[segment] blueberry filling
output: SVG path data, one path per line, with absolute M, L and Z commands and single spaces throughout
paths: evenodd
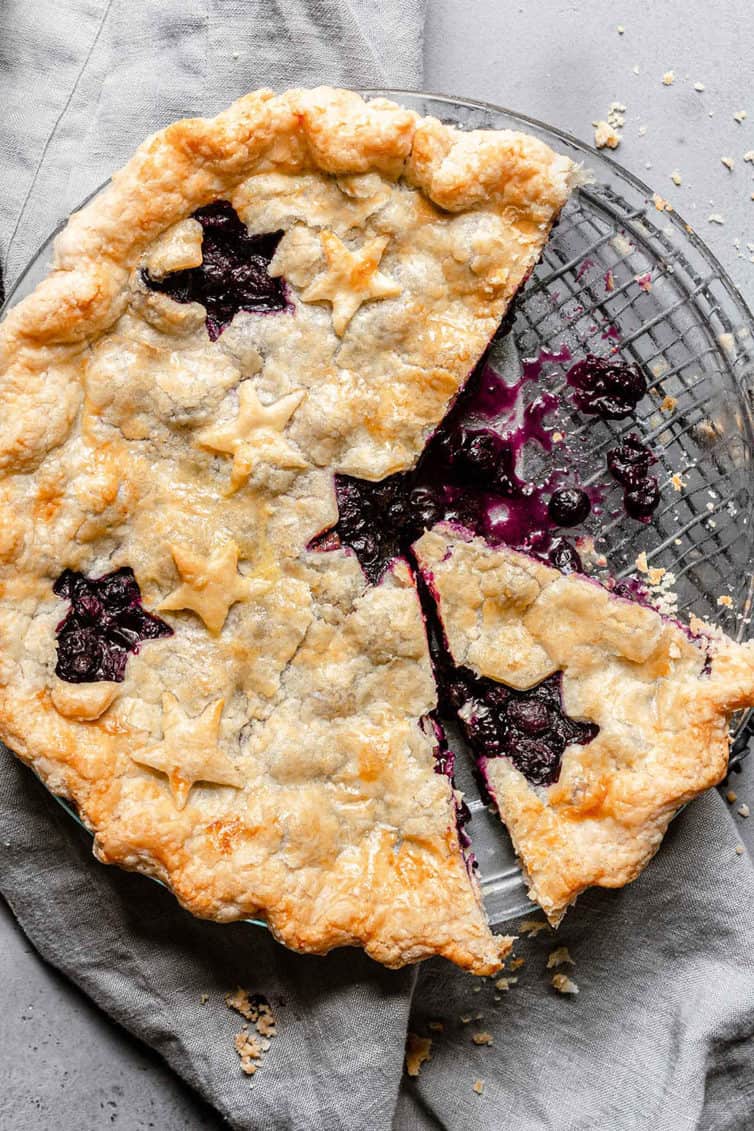
M 649 467 L 655 462 L 655 458 L 647 447 L 643 445 L 635 434 L 630 434 L 622 443 L 607 453 L 607 463 L 610 473 L 624 489 L 624 507 L 629 516 L 642 521 L 647 521 L 660 502 L 660 493 L 657 478 L 649 474 Z
M 562 673 L 556 672 L 528 691 L 517 691 L 486 677 L 478 676 L 465 666 L 441 670 L 441 691 L 443 706 L 456 714 L 469 745 L 477 758 L 508 757 L 513 764 L 533 785 L 550 785 L 558 781 L 564 751 L 569 744 L 585 745 L 593 740 L 600 730 L 596 724 L 572 719 L 564 712 L 562 704 Z
M 574 389 L 574 402 L 577 408 L 588 414 L 601 416 L 606 419 L 622 419 L 632 414 L 647 391 L 646 380 L 637 366 L 603 357 L 589 355 L 569 369 L 566 379 Z
M 58 639 L 56 673 L 63 680 L 73 683 L 96 681 L 123 681 L 129 653 L 137 653 L 143 641 L 173 635 L 167 623 L 142 608 L 140 589 L 131 569 L 124 567 L 99 578 L 88 578 L 80 572 L 65 569 L 53 586 L 53 593 L 71 602 L 71 608 L 56 629 Z
M 581 524 L 589 515 L 591 508 L 591 502 L 586 492 L 577 488 L 562 488 L 553 493 L 548 504 L 548 512 L 552 522 L 561 527 L 571 527 Z
M 573 545 L 565 539 L 559 538 L 554 540 L 548 554 L 548 558 L 551 564 L 565 574 L 576 572 L 583 572 L 583 565 L 580 555 Z
M 251 236 L 229 202 L 220 200 L 196 211 L 193 216 L 203 227 L 202 262 L 199 266 L 174 272 L 161 279 L 152 278 L 147 271 L 142 272 L 143 281 L 150 289 L 166 294 L 180 303 L 199 302 L 206 308 L 206 326 L 210 340 L 215 341 L 229 324 L 238 311 L 261 312 L 281 311 L 289 308 L 283 278 L 270 277 L 268 268 L 283 235 L 283 231 Z

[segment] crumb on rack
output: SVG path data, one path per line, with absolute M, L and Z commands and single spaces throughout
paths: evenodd
M 622 140 L 621 136 L 614 127 L 604 120 L 598 120 L 593 123 L 594 127 L 594 143 L 596 148 L 601 149 L 606 147 L 612 149 L 616 149 Z
M 733 600 L 731 596 L 727 594 L 723 594 L 718 597 L 717 602 L 718 606 L 723 606 L 729 608 L 733 607 Z
M 474 1092 L 478 1095 L 482 1095 L 484 1092 L 484 1082 L 481 1078 L 476 1078 L 473 1083 L 472 1088 Z
M 524 957 L 513 957 L 510 961 L 510 966 L 512 970 L 516 970 L 524 966 L 525 962 L 526 961 Z
M 549 923 L 545 920 L 531 919 L 525 919 L 518 924 L 518 929 L 521 934 L 525 934 L 533 937 L 544 930 L 551 931 Z
M 579 993 L 579 988 L 577 984 L 565 974 L 561 973 L 557 973 L 552 976 L 551 983 L 554 989 L 559 993 L 565 995 L 575 995 Z
M 445 1027 L 443 1022 L 438 1020 L 432 1020 L 428 1022 L 428 1026 L 429 1030 L 442 1033 Z
M 641 551 L 637 556 L 635 560 L 635 565 L 638 571 L 642 573 L 647 573 L 649 568 L 646 551 Z
M 679 473 L 674 473 L 671 477 L 671 484 L 674 490 L 680 493 L 687 484 Z
M 493 1035 L 486 1031 L 478 1031 L 473 1033 L 471 1039 L 474 1045 L 479 1046 L 491 1046 L 493 1043 Z
M 750 809 L 747 803 L 743 803 L 737 810 L 738 814 L 743 818 L 748 818 L 750 815 Z
M 669 86 L 673 84 L 675 79 L 674 70 L 669 70 L 663 74 L 662 79 L 662 84 L 665 86 Z
M 652 281 L 650 272 L 644 272 L 646 273 L 636 275 L 634 278 L 635 281 L 642 290 L 648 293 L 652 291 Z
M 549 955 L 547 961 L 547 969 L 551 969 L 563 965 L 569 964 L 575 966 L 575 961 L 570 954 L 567 947 L 563 946 L 552 951 Z
M 431 1058 L 432 1039 L 409 1032 L 407 1036 L 405 1058 L 406 1072 L 411 1077 L 418 1077 L 423 1064 Z
M 665 395 L 663 401 L 659 404 L 660 411 L 669 413 L 674 411 L 677 406 L 677 398 L 670 395 Z
M 659 194 L 655 192 L 652 197 L 653 202 L 656 209 L 661 212 L 663 211 L 672 212 L 674 207 L 665 199 Z

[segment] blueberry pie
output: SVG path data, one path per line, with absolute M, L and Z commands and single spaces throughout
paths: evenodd
M 657 849 L 672 816 L 681 805 L 720 780 L 728 764 L 728 714 L 754 702 L 754 645 L 738 645 L 721 634 L 696 636 L 654 610 L 618 596 L 576 572 L 564 574 L 540 560 L 441 525 L 421 536 L 414 549 L 425 582 L 435 600 L 439 638 L 436 667 L 446 709 L 456 714 L 522 862 L 532 896 L 556 925 L 571 902 L 588 886 L 619 887 L 634 879 Z
M 224 921 L 260 915 L 287 945 L 311 953 L 353 943 L 393 967 L 438 953 L 480 974 L 496 970 L 510 945 L 487 926 L 463 829 L 464 809 L 451 781 L 452 761 L 436 713 L 437 693 L 415 572 L 399 555 L 440 518 L 474 525 L 468 487 L 492 470 L 496 491 L 521 499 L 512 461 L 485 429 L 468 428 L 443 455 L 457 475 L 442 497 L 414 472 L 425 443 L 463 387 L 537 258 L 574 181 L 573 165 L 534 138 L 510 132 L 461 131 L 383 100 L 322 89 L 251 93 L 213 120 L 180 121 L 146 141 L 106 190 L 74 217 L 56 241 L 54 268 L 35 292 L 10 311 L 0 329 L 0 362 L 4 410 L 0 426 L 0 736 L 58 793 L 70 798 L 93 833 L 98 858 L 161 878 L 196 915 Z M 518 784 L 502 806 L 526 854 L 530 841 L 514 806 L 539 806 L 539 789 L 557 790 L 584 814 L 597 787 L 573 779 L 574 749 L 588 762 L 610 731 L 586 684 L 579 700 L 542 641 L 520 650 L 523 633 L 500 605 L 501 629 L 520 685 L 523 669 L 544 688 L 538 698 L 513 700 L 508 712 L 527 731 L 540 785 Z M 542 726 L 562 702 L 563 769 L 538 763 Z M 719 720 L 709 768 L 688 764 L 689 782 L 672 794 L 672 805 L 720 772 L 724 730 Z M 526 858 L 549 910 L 571 897 L 540 882 L 541 863 Z M 564 523 L 577 520 L 585 502 L 564 500 Z M 689 671 L 699 657 L 676 633 Z M 558 560 L 578 559 L 565 545 Z

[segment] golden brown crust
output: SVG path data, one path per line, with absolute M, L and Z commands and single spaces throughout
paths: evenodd
M 504 757 L 486 760 L 485 773 L 528 877 L 531 894 L 556 924 L 570 903 L 588 886 L 619 887 L 634 879 L 656 851 L 671 818 L 680 806 L 722 779 L 727 768 L 729 713 L 754 703 L 754 648 L 723 638 L 694 642 L 681 627 L 649 609 L 615 597 L 597 583 L 577 575 L 564 576 L 545 564 L 506 548 L 492 548 L 480 539 L 467 539 L 439 526 L 416 543 L 417 558 L 434 591 L 452 656 L 476 672 L 523 689 L 558 671 L 563 671 L 563 703 L 568 716 L 599 724 L 599 735 L 587 745 L 567 747 L 558 782 L 548 787 L 535 787 Z
M 222 920 L 261 915 L 286 944 L 310 952 L 356 942 L 381 962 L 397 966 L 437 952 L 480 974 L 496 970 L 510 942 L 491 935 L 459 847 L 450 782 L 434 772 L 433 739 L 421 725 L 436 700 L 413 577 L 401 565 L 371 590 L 350 554 L 312 555 L 305 547 L 336 518 L 333 471 L 376 478 L 412 464 L 487 343 L 521 281 L 533 265 L 571 185 L 572 165 L 530 137 L 459 132 L 386 101 L 323 88 L 249 94 L 216 118 L 178 122 L 148 140 L 104 191 L 71 220 L 56 242 L 53 271 L 0 325 L 0 373 L 5 411 L 0 427 L 0 496 L 6 518 L 0 541 L 0 735 L 54 790 L 74 800 L 94 836 L 99 858 L 160 877 L 193 913 Z M 180 304 L 144 285 L 142 267 L 158 278 L 200 262 L 202 234 L 191 213 L 219 197 L 230 201 L 252 233 L 284 232 L 270 270 L 285 277 L 291 309 L 269 317 L 240 312 L 216 342 L 209 339 L 201 304 Z M 147 608 L 168 619 L 175 636 L 150 642 L 130 658 L 124 683 L 69 685 L 55 676 L 56 626 L 66 608 L 51 586 L 64 567 L 98 576 L 126 564 L 134 569 Z

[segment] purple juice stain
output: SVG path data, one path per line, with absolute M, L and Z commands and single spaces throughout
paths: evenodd
M 335 488 L 339 517 L 334 526 L 312 540 L 310 549 L 328 550 L 344 545 L 353 549 L 370 583 L 378 583 L 393 558 L 407 554 L 412 543 L 427 529 L 441 521 L 451 522 L 498 544 L 506 544 L 547 556 L 555 524 L 547 508 L 554 478 L 540 486 L 522 479 L 518 471 L 519 456 L 525 444 L 534 440 L 548 453 L 554 444 L 545 420 L 559 404 L 557 396 L 543 391 L 515 418 L 521 391 L 525 384 L 538 381 L 546 364 L 571 360 L 567 349 L 525 361 L 520 380 L 508 385 L 483 358 L 434 435 L 430 438 L 415 469 L 374 482 L 336 473 Z M 581 561 L 573 549 L 570 560 L 572 569 Z
M 211 341 L 217 340 L 238 311 L 259 312 L 275 312 L 290 309 L 283 279 L 270 276 L 268 268 L 283 234 L 283 230 L 261 235 L 251 235 L 229 202 L 219 200 L 194 212 L 193 217 L 203 226 L 202 262 L 199 266 L 174 272 L 161 279 L 155 279 L 146 271 L 142 271 L 142 279 L 150 289 L 168 295 L 179 303 L 199 302 L 205 307 L 207 331 Z
M 574 403 L 578 409 L 589 415 L 600 415 L 603 419 L 620 420 L 634 413 L 639 402 L 647 392 L 647 381 L 637 366 L 607 357 L 599 357 L 590 354 L 570 368 L 566 376 L 567 383 L 574 389 Z
M 558 671 L 527 691 L 518 691 L 486 677 L 478 676 L 468 668 L 451 666 L 446 663 L 438 665 L 442 709 L 451 712 L 457 717 L 465 737 L 478 761 L 505 756 L 533 785 L 548 786 L 559 780 L 564 750 L 571 744 L 587 745 L 600 732 L 597 724 L 572 719 L 564 711 L 562 701 L 562 673 Z
M 128 566 L 98 578 L 88 578 L 82 573 L 68 569 L 63 571 L 53 586 L 53 593 L 71 602 L 71 607 L 56 629 L 58 658 L 55 671 L 59 678 L 72 683 L 99 681 L 123 682 L 129 653 L 138 653 L 142 642 L 172 635 L 172 630 L 164 621 L 143 609 L 140 589 L 133 572 Z

